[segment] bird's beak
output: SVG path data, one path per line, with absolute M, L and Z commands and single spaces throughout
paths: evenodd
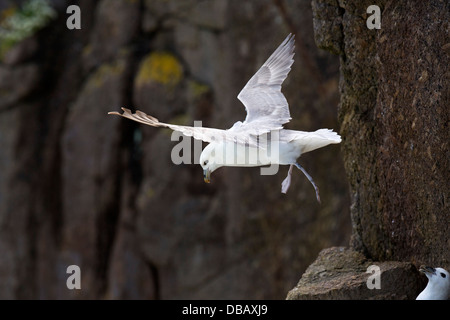
M 436 273 L 436 269 L 431 267 L 425 266 L 421 266 L 419 270 L 420 271 L 424 273 L 426 275 L 435 275 Z
M 206 183 L 210 183 L 210 177 L 211 171 L 208 169 L 204 169 L 203 174 L 204 178 L 204 182 Z

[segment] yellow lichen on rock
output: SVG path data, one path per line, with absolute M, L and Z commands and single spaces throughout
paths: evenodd
M 121 75 L 125 68 L 124 61 L 118 60 L 111 64 L 103 64 L 93 73 L 89 79 L 87 84 L 87 88 L 93 89 L 102 86 L 105 81 L 113 76 Z
M 189 87 L 189 91 L 194 99 L 195 99 L 211 91 L 211 88 L 208 86 L 199 82 L 192 80 L 188 82 Z
M 183 70 L 182 66 L 175 56 L 166 52 L 153 52 L 142 60 L 136 79 L 136 85 L 139 87 L 148 83 L 158 83 L 171 88 L 175 86 L 182 80 Z

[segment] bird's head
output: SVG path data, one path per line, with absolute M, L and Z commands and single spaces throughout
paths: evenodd
M 200 156 L 200 164 L 203 169 L 203 174 L 205 183 L 210 183 L 210 177 L 211 173 L 222 166 L 224 166 L 219 162 L 221 161 L 216 161 L 221 157 L 218 157 L 218 151 L 220 151 L 220 148 L 215 148 L 217 147 L 213 144 L 208 144 L 202 152 Z
M 449 272 L 442 268 L 434 268 L 426 266 L 421 266 L 423 267 L 420 267 L 419 271 L 423 272 L 427 277 L 429 281 L 429 285 L 431 285 L 437 289 L 442 291 L 443 292 L 449 292 L 450 294 L 450 276 Z

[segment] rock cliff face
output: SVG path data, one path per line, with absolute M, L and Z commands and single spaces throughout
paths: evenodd
M 171 160 L 171 132 L 144 126 L 106 114 L 123 106 L 140 109 L 164 121 L 192 125 L 194 120 L 203 120 L 203 125 L 226 128 L 245 117 L 244 109 L 236 97 L 241 88 L 290 31 L 296 34 L 296 61 L 283 89 L 291 106 L 292 121 L 287 127 L 300 130 L 314 130 L 324 127 L 339 130 L 336 111 L 339 100 L 337 58 L 317 49 L 314 43 L 310 1 L 204 1 L 198 0 L 80 1 L 82 30 L 67 30 L 66 25 L 68 0 L 49 2 L 57 14 L 28 37 L 16 43 L 0 46 L 0 253 L 0 298 L 134 298 L 166 299 L 183 298 L 283 298 L 322 248 L 348 244 L 351 230 L 348 187 L 339 146 L 331 146 L 305 155 L 299 161 L 314 178 L 321 190 L 322 206 L 316 203 L 313 189 L 300 172 L 295 175 L 289 194 L 282 195 L 279 188 L 288 168 L 282 168 L 276 176 L 261 176 L 258 169 L 224 168 L 214 173 L 210 186 L 203 183 L 199 165 L 174 165 Z M 361 138 L 352 134 L 346 112 L 353 105 L 341 103 L 340 119 L 343 126 L 348 173 L 351 144 Z M 81 267 L 81 290 L 67 290 L 67 267 L 73 264 Z M 445 169 L 446 158 L 434 159 L 440 141 L 430 143 L 431 161 L 428 173 Z M 21 10 L 17 1 L 0 1 L 1 22 Z M 434 89 L 438 87 L 432 67 L 444 63 L 432 55 L 422 62 Z M 357 229 L 354 242 L 369 251 L 369 236 Z M 367 161 L 376 140 L 369 140 L 368 149 L 358 151 L 359 161 Z M 352 209 L 354 224 L 368 216 L 358 205 Z M 434 221 L 431 215 L 419 219 L 442 227 L 444 221 L 436 210 Z M 443 121 L 436 115 L 444 97 L 434 96 L 436 100 L 435 121 Z M 427 160 L 428 150 L 422 151 L 414 141 L 414 149 Z M 417 115 L 416 128 L 425 128 L 426 123 Z M 388 118 L 376 120 L 387 124 L 396 118 L 391 113 Z M 382 206 L 397 206 L 385 197 Z M 358 161 L 358 170 L 371 170 Z M 384 95 L 389 96 L 392 89 L 386 84 Z M 356 177 L 349 174 L 355 192 Z M 367 90 L 372 94 L 381 93 L 375 89 Z M 389 76 L 389 70 L 383 70 L 383 77 Z M 445 198 L 437 205 L 446 206 Z M 432 206 L 434 197 L 425 203 Z
M 341 247 L 334 247 L 322 250 L 317 259 L 306 270 L 297 286 L 288 293 L 287 300 L 315 300 L 332 299 L 347 300 L 352 299 L 363 300 L 409 299 L 415 299 L 426 285 L 427 281 L 417 273 L 417 269 L 410 262 L 372 261 L 359 252 L 352 249 Z M 377 272 L 380 276 L 377 280 Z
M 450 268 L 450 242 L 449 169 L 449 96 L 447 86 L 449 82 L 449 48 L 448 37 L 450 10 L 448 1 L 378 1 L 382 14 L 381 29 L 369 30 L 366 26 L 366 8 L 374 1 L 339 1 L 313 0 L 313 6 L 315 39 L 318 46 L 339 55 L 341 67 L 339 121 L 343 138 L 342 149 L 347 174 L 350 184 L 351 199 L 352 235 L 351 248 L 364 254 L 366 258 L 382 264 L 390 260 Z M 305 277 L 295 289 L 296 295 L 290 294 L 289 298 L 305 298 L 318 290 L 307 291 L 314 283 Z M 400 298 L 399 289 L 394 287 L 389 294 Z M 417 294 L 417 287 L 412 283 L 407 291 Z M 330 289 L 322 298 L 335 298 Z M 360 276 L 360 269 L 354 267 L 354 274 Z M 362 287 L 359 297 L 366 296 Z M 333 263 L 322 263 L 333 269 Z M 331 254 L 329 261 L 335 260 Z M 323 252 L 325 256 L 331 253 Z

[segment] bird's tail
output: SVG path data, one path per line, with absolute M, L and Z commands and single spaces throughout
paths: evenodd
M 330 129 L 320 129 L 313 132 L 302 132 L 298 138 L 299 142 L 303 145 L 302 154 L 320 148 L 324 147 L 330 144 L 337 144 L 341 142 L 341 138 L 339 134 Z

